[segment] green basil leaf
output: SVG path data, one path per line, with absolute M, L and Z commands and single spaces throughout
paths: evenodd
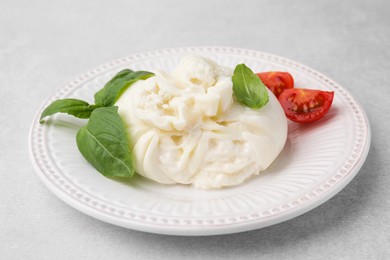
M 80 118 L 89 118 L 89 117 L 92 112 L 96 107 L 82 100 L 74 99 L 68 98 L 70 99 L 63 99 L 57 100 L 52 103 L 43 111 L 41 115 L 40 120 L 41 124 L 43 122 L 43 118 L 47 116 L 50 116 L 56 113 L 66 113 L 74 116 Z
M 244 64 L 240 64 L 235 67 L 234 73 L 232 77 L 233 85 L 233 91 L 238 101 L 242 103 L 251 108 L 258 109 L 262 107 L 267 103 L 269 99 L 268 92 L 266 87 L 257 75 L 253 73 L 251 69 Z
M 111 107 L 104 107 L 96 108 L 92 113 L 86 126 L 85 126 L 78 131 L 76 138 L 78 149 L 88 162 L 98 171 L 105 176 L 110 177 L 119 177 L 128 178 L 133 176 L 134 172 L 128 138 L 124 124 L 118 113 L 118 107 L 113 106 Z
M 122 93 L 133 83 L 141 79 L 146 79 L 154 75 L 153 73 L 145 71 L 134 71 L 126 69 L 121 71 L 113 77 L 110 81 L 106 83 L 104 87 L 95 94 L 95 105 L 102 106 L 106 107 L 114 105 Z

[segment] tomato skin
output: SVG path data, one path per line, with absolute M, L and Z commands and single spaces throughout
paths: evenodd
M 290 73 L 286 72 L 272 71 L 268 72 L 257 73 L 257 74 L 263 83 L 265 84 L 267 88 L 271 90 L 277 98 L 278 98 L 281 93 L 286 89 L 290 89 L 294 87 L 294 82 L 293 78 Z
M 300 123 L 308 123 L 316 121 L 322 118 L 329 110 L 332 104 L 334 96 L 334 92 L 308 89 L 293 88 L 295 89 L 288 89 L 282 92 L 278 99 L 288 119 Z

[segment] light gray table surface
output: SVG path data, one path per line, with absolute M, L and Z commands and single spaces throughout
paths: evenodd
M 228 0 L 188 1 L 170 0 L 152 1 L 148 0 L 108 1 L 56 1 L 0 0 L 0 174 L 0 259 L 390 259 L 390 145 L 389 141 L 390 113 L 390 2 L 385 0 L 329 1 L 282 1 Z M 35 113 L 45 99 L 54 93 L 64 83 L 76 76 L 108 61 L 141 51 L 184 46 L 228 46 L 251 49 L 272 53 L 300 62 L 325 74 L 349 90 L 362 105 L 370 121 L 372 133 L 372 142 L 370 152 L 361 170 L 349 185 L 333 198 L 308 213 L 283 223 L 258 230 L 230 235 L 203 237 L 180 237 L 151 234 L 126 229 L 105 223 L 83 214 L 64 203 L 48 190 L 34 172 L 28 153 L 28 132 Z

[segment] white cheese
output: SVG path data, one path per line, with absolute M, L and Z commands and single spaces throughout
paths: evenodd
M 125 91 L 116 104 L 119 108 L 119 112 L 126 125 L 131 142 L 131 148 L 136 172 L 154 181 L 165 184 L 179 183 L 184 184 L 192 184 L 198 188 L 207 189 L 236 185 L 266 169 L 275 159 L 283 148 L 287 134 L 287 123 L 283 111 L 274 95 L 270 92 L 269 102 L 259 110 L 254 110 L 235 101 L 232 92 L 232 69 L 220 66 L 213 61 L 206 58 L 195 56 L 183 57 L 177 68 L 170 74 L 163 72 L 156 72 L 155 76 L 143 81 L 138 81 Z

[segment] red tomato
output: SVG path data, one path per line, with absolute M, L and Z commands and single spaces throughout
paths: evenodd
M 280 97 L 278 96 L 286 89 L 290 89 L 294 87 L 294 81 L 292 75 L 287 72 L 282 72 L 272 71 L 270 72 L 265 72 L 256 74 L 260 77 L 260 78 L 262 82 L 266 85 L 266 87 L 272 91 L 276 97 Z
M 287 117 L 291 120 L 295 122 L 302 123 L 308 123 L 319 120 L 327 113 L 331 106 L 334 96 L 334 92 L 323 91 L 319 90 L 303 89 L 295 88 L 293 89 L 288 89 L 282 92 L 278 99 Z

